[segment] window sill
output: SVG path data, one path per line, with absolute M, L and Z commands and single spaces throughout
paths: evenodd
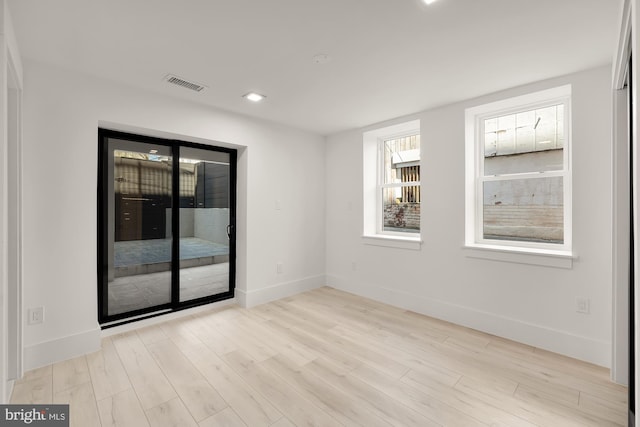
M 570 252 L 527 248 L 522 248 L 487 245 L 467 245 L 463 247 L 466 257 L 489 260 L 550 267 L 568 269 L 572 269 L 574 260 L 579 258 Z
M 363 235 L 362 237 L 363 243 L 369 245 L 402 249 L 415 250 L 420 250 L 421 248 L 422 241 L 420 237 L 411 237 L 384 235 L 378 234 L 376 235 Z

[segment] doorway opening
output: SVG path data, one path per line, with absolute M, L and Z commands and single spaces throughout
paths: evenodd
M 99 129 L 98 248 L 98 297 L 99 321 L 103 328 L 233 297 L 235 285 L 236 150 L 225 148 Z

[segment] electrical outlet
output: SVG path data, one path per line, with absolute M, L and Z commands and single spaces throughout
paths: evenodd
M 589 314 L 590 312 L 590 301 L 588 298 L 582 297 L 577 297 L 576 300 L 576 312 L 585 314 Z
M 30 325 L 39 324 L 43 323 L 44 319 L 44 307 L 37 307 L 28 310 L 28 324 Z
M 352 271 L 356 271 L 357 269 L 357 263 L 354 261 L 352 261 L 351 266 Z
M 276 270 L 277 274 L 282 274 L 284 271 L 283 267 L 283 263 L 277 263 L 276 266 Z

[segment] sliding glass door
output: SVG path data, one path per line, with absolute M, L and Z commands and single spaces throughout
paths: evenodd
M 235 209 L 235 150 L 127 134 L 101 129 L 99 133 L 100 158 L 98 215 L 99 245 L 98 251 L 99 315 L 101 324 L 111 324 L 233 297 L 235 248 L 234 233 Z
M 230 153 L 211 151 L 195 148 L 185 147 L 180 150 L 180 219 L 179 223 L 180 237 L 180 293 L 179 298 L 181 302 L 194 300 L 227 291 L 229 279 L 229 241 L 231 233 L 230 184 Z
M 172 238 L 171 223 L 166 221 L 167 211 L 171 212 L 172 198 L 172 165 L 173 159 L 171 147 L 112 138 L 108 138 L 107 192 L 106 223 L 108 231 L 105 239 L 107 262 L 103 267 L 107 273 L 105 315 L 111 317 L 155 307 L 169 307 L 171 302 Z

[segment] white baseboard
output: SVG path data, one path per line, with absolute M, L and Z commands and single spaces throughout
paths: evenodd
M 321 275 L 283 283 L 260 289 L 247 291 L 236 289 L 236 297 L 240 306 L 248 308 L 290 296 L 313 289 L 321 287 L 326 285 L 326 277 Z
M 209 304 L 169 313 L 164 315 L 150 318 L 102 330 L 98 326 L 94 329 L 86 332 L 33 345 L 25 348 L 25 356 L 24 365 L 26 371 L 69 359 L 100 350 L 101 346 L 101 338 L 141 328 L 147 326 L 190 315 L 219 308 L 236 303 L 234 298 Z
M 236 303 L 243 307 L 250 307 L 283 298 L 326 285 L 325 276 L 321 275 L 279 284 L 265 288 L 247 292 L 239 289 L 235 290 L 235 299 L 226 300 L 221 302 L 172 313 L 112 328 L 102 331 L 98 326 L 93 330 L 78 334 L 32 345 L 25 348 L 24 357 L 24 363 L 25 371 L 30 370 L 99 350 L 101 345 L 101 337 L 123 332 L 134 329 L 202 311 L 215 309 L 221 306 Z
M 28 346 L 24 350 L 24 370 L 27 371 L 76 357 L 99 350 L 101 345 L 101 329 L 96 325 L 96 328 L 88 331 L 65 337 Z
M 380 287 L 359 285 L 329 274 L 326 278 L 328 286 L 408 310 L 443 320 L 532 346 L 609 368 L 611 364 L 611 343 L 573 334 L 569 332 L 550 328 L 499 315 L 441 301 L 402 292 L 397 290 Z

